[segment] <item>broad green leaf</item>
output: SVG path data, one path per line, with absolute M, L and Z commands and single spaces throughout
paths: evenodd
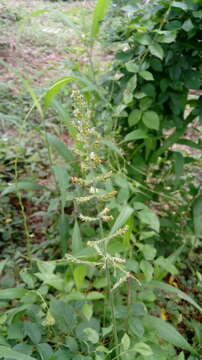
M 18 344 L 13 347 L 13 350 L 27 355 L 31 355 L 33 351 L 33 346 L 25 343 L 20 343 L 22 344 Z
M 144 139 L 148 138 L 148 134 L 143 130 L 140 129 L 136 130 L 135 130 L 126 135 L 126 136 L 122 142 L 121 143 L 127 142 L 129 141 L 133 141 L 137 140 Z
M 36 360 L 36 358 L 34 358 L 28 355 L 26 355 L 17 351 L 11 349 L 5 346 L 0 346 L 0 356 L 4 359 L 21 360 Z
M 137 215 L 141 222 L 142 222 L 150 226 L 150 228 L 156 231 L 157 232 L 159 232 L 160 226 L 160 224 L 158 216 L 152 210 L 148 209 L 144 209 L 142 210 L 137 212 Z
M 68 148 L 68 146 L 64 144 L 65 143 L 56 136 L 48 133 L 47 136 L 48 141 L 51 147 L 56 151 L 68 162 L 73 161 L 74 159 L 74 157 L 71 152 Z
M 184 247 L 184 244 L 177 249 L 168 257 L 166 259 L 169 263 L 170 264 L 175 264 L 175 263 L 179 257 Z M 165 270 L 161 267 L 158 266 L 158 268 L 155 268 L 155 275 L 154 280 L 161 280 L 167 275 L 168 271 L 167 267 L 166 266 Z
M 158 336 L 162 338 L 170 343 L 175 346 L 183 349 L 192 352 L 194 351 L 192 347 L 180 333 L 169 323 L 165 321 L 150 315 L 145 316 L 145 324 L 151 328 L 157 331 Z
M 56 264 L 54 262 L 50 261 L 45 261 L 37 260 L 37 266 L 40 272 L 45 274 L 52 275 L 55 270 L 56 266 Z
M 95 39 L 97 36 L 99 32 L 101 24 L 104 18 L 108 8 L 110 6 L 111 2 L 111 0 L 97 0 L 93 14 L 92 24 L 91 29 L 91 35 L 92 39 Z
M 140 263 L 140 268 L 144 274 L 145 278 L 147 281 L 151 281 L 153 276 L 153 269 L 152 265 L 147 261 L 143 260 Z
M 104 297 L 104 295 L 100 292 L 94 291 L 92 291 L 88 293 L 86 297 L 87 300 L 96 300 L 103 299 Z
M 186 301 L 191 304 L 201 312 L 202 312 L 202 308 L 189 296 L 187 294 L 180 290 L 175 287 L 160 281 L 154 280 L 153 279 L 150 283 L 146 282 L 142 284 L 144 284 L 146 288 L 157 289 L 163 290 L 166 292 L 179 296 L 179 298 L 180 298 Z
M 179 8 L 186 11 L 187 9 L 187 5 L 184 1 L 178 2 L 180 1 L 175 1 L 171 3 L 171 6 L 174 7 Z
M 138 299 L 145 302 L 150 302 L 154 303 L 155 299 L 156 301 L 156 296 L 152 290 L 146 289 L 145 290 L 141 290 L 138 296 Z
M 159 41 L 163 43 L 171 43 L 175 41 L 176 37 L 176 32 L 174 31 L 162 31 L 161 30 L 160 35 Z
M 24 336 L 25 338 L 24 328 L 24 324 L 23 324 L 19 322 L 20 321 L 11 323 L 11 320 L 9 319 L 10 324 L 8 324 L 7 335 L 7 339 L 10 340 L 14 340 L 21 341 L 22 343 Z M 23 314 L 23 312 L 19 312 L 18 314 Z
M 122 347 L 123 345 L 123 350 L 126 351 L 129 349 L 130 345 L 130 338 L 127 333 L 125 333 L 122 338 L 121 341 Z
M 48 108 L 53 98 L 60 90 L 63 86 L 73 81 L 77 81 L 80 80 L 76 77 L 66 76 L 56 81 L 56 82 L 46 93 L 44 97 L 45 107 Z
M 184 23 L 183 22 L 182 29 L 186 31 L 187 32 L 191 31 L 194 27 L 193 23 L 192 23 L 191 19 L 187 19 Z
M 144 98 L 140 100 L 140 108 L 142 112 L 147 110 L 152 105 L 153 101 L 150 97 L 144 97 Z
M 151 44 L 152 40 L 150 36 L 148 34 L 139 32 L 135 34 L 135 40 L 139 43 L 143 45 L 147 45 Z
M 82 308 L 82 313 L 88 321 L 90 320 L 93 314 L 93 305 L 91 304 L 84 304 Z
M 144 356 L 149 356 L 153 354 L 153 352 L 150 346 L 142 342 L 138 342 L 140 343 L 136 343 L 133 347 L 132 350 Z
M 142 320 L 136 317 L 131 317 L 130 315 L 129 322 L 129 327 L 132 333 L 136 335 L 138 338 L 142 338 L 144 335 L 144 328 Z
M 139 69 L 139 65 L 136 64 L 132 62 L 129 62 L 125 64 L 126 69 L 130 72 L 134 73 L 138 73 Z
M 18 184 L 11 184 L 4 189 L 1 195 L 3 195 L 2 196 L 13 192 L 24 191 L 31 191 L 35 190 L 44 189 L 44 186 L 37 183 L 33 181 L 20 181 L 16 183 Z
M 85 335 L 86 333 L 87 338 L 91 343 L 95 344 L 99 342 L 99 335 L 97 331 L 91 328 L 87 328 L 85 329 L 84 330 Z
M 24 324 L 24 329 L 25 333 L 30 339 L 34 344 L 36 344 L 40 343 L 42 334 L 41 328 L 35 323 L 28 321 L 27 320 Z
M 80 290 L 83 286 L 84 281 L 87 271 L 86 266 L 82 265 L 76 267 L 73 273 L 74 279 L 76 286 L 77 290 Z
M 133 126 L 137 124 L 140 121 L 142 113 L 141 110 L 137 109 L 134 109 L 129 115 L 128 121 L 129 125 L 129 126 Z
M 160 123 L 158 114 L 156 112 L 152 111 L 145 111 L 147 112 L 143 113 L 143 116 L 142 120 L 146 127 L 150 129 L 158 130 L 159 128 Z
M 35 280 L 33 275 L 25 268 L 26 269 L 21 270 L 19 274 L 21 278 L 28 287 L 32 289 L 34 288 L 34 280 Z
M 164 52 L 163 49 L 160 44 L 156 43 L 153 42 L 150 46 L 149 44 L 149 50 L 151 54 L 161 59 L 162 60 L 164 56 Z
M 133 98 L 133 92 L 127 88 L 126 88 L 123 93 L 123 100 L 124 104 L 128 104 L 132 102 Z
M 39 343 L 41 344 L 37 344 L 36 348 L 40 355 L 43 360 L 50 360 L 51 356 L 53 355 L 53 351 L 50 345 L 46 343 Z
M 202 238 L 202 195 L 199 195 L 195 200 L 193 204 L 193 215 L 194 225 L 195 233 L 197 237 Z
M 177 269 L 168 259 L 161 256 L 159 257 L 155 260 L 155 264 L 159 265 L 162 268 L 168 272 L 166 273 L 171 273 L 173 275 L 177 275 L 179 273 Z
M 76 220 L 74 225 L 72 237 L 72 251 L 73 255 L 74 255 L 79 252 L 82 248 L 83 247 L 82 242 L 80 230 L 77 220 Z
M 131 92 L 131 96 L 133 96 L 132 92 L 133 94 L 133 92 L 136 88 L 137 84 L 137 76 L 136 74 L 132 76 L 129 80 L 127 84 L 127 90 L 130 94 Z
M 156 250 L 154 246 L 147 244 L 145 246 L 144 244 L 142 251 L 145 259 L 148 260 L 153 260 L 155 258 L 157 250 Z
M 21 298 L 27 294 L 28 292 L 29 291 L 23 288 L 12 288 L 8 289 L 10 288 L 6 289 L 0 290 L 0 299 L 2 300 L 7 299 L 9 300 Z
M 112 228 L 110 234 L 113 234 L 115 232 L 124 225 L 129 218 L 133 212 L 134 210 L 129 206 L 127 205 L 123 207 L 121 211 Z
M 151 72 L 147 71 L 143 71 L 139 72 L 139 75 L 144 79 L 148 81 L 153 81 L 154 79 L 154 78 Z

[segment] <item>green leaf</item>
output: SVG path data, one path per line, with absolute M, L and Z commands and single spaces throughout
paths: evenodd
M 144 244 L 142 251 L 145 259 L 148 260 L 153 260 L 155 258 L 157 250 L 156 250 L 154 246 L 147 244 L 145 246 Z
M 91 29 L 91 36 L 94 40 L 96 38 L 99 32 L 101 24 L 104 18 L 108 8 L 110 6 L 111 2 L 111 0 L 97 0 L 93 14 L 93 17 Z
M 68 148 L 68 146 L 63 143 L 65 142 L 62 141 L 56 136 L 48 133 L 47 136 L 48 141 L 52 148 L 56 151 L 68 162 L 73 161 L 74 159 L 74 157 L 71 152 Z
M 139 32 L 135 34 L 135 40 L 139 43 L 143 45 L 147 45 L 151 44 L 152 40 L 150 36 L 148 34 Z
M 160 226 L 159 218 L 158 217 L 153 211 L 148 208 L 149 209 L 144 209 L 140 211 L 138 211 L 137 215 L 141 222 L 142 222 L 150 226 L 150 228 L 156 231 L 157 232 L 159 232 Z
M 74 255 L 80 251 L 83 247 L 82 242 L 80 230 L 77 220 L 76 220 L 74 225 L 72 237 L 72 254 Z
M 153 111 L 146 111 L 143 115 L 143 119 L 142 117 L 143 122 L 146 126 L 147 127 L 150 129 L 159 130 L 160 120 L 159 122 L 159 117 L 157 113 Z
M 133 347 L 132 350 L 144 356 L 149 356 L 153 354 L 153 352 L 150 346 L 142 342 L 138 342 L 140 343 L 136 343 Z
M 125 333 L 122 338 L 121 341 L 122 347 L 123 345 L 123 350 L 126 351 L 130 348 L 130 338 L 127 333 Z
M 179 1 L 175 1 L 171 3 L 171 6 L 174 7 L 179 8 L 186 11 L 187 9 L 187 5 L 184 1 L 180 2 Z
M 199 195 L 195 200 L 193 204 L 193 213 L 194 227 L 195 233 L 197 237 L 202 238 L 202 195 Z
M 15 351 L 5 346 L 0 346 L 0 356 L 5 359 L 10 359 L 12 358 L 14 360 L 36 360 L 36 358 L 34 358 L 28 355 L 26 355 L 17 351 Z
M 173 275 L 177 275 L 179 273 L 176 267 L 170 262 L 168 258 L 165 258 L 161 256 L 159 257 L 155 260 L 155 264 L 159 265 L 162 268 L 168 272 L 166 273 L 171 273 Z
M 136 74 L 132 76 L 129 80 L 127 84 L 127 90 L 130 94 L 131 93 L 136 89 L 137 83 L 137 76 Z M 133 94 L 132 95 L 133 97 Z
M 76 313 L 74 309 L 71 305 L 66 302 L 59 300 L 54 299 L 52 298 L 50 302 L 50 312 L 51 316 L 55 319 L 57 328 L 64 333 L 71 333 L 71 332 L 73 328 L 76 324 Z
M 100 292 L 95 291 L 91 291 L 91 292 L 87 294 L 86 299 L 89 300 L 96 300 L 103 299 L 104 297 L 104 295 Z
M 44 186 L 37 183 L 33 181 L 19 181 L 21 182 L 17 182 L 17 184 L 11 184 L 5 188 L 1 194 L 2 196 L 13 192 L 24 191 L 30 191 L 35 190 L 44 189 Z
M 130 114 L 128 120 L 129 126 L 133 126 L 137 124 L 140 121 L 142 113 L 141 110 L 137 109 L 134 109 Z
M 46 343 L 41 343 L 36 346 L 37 350 L 38 351 L 40 355 L 43 360 L 50 360 L 51 356 L 53 355 L 53 351 L 50 345 Z
M 128 104 L 131 103 L 133 99 L 133 95 L 132 91 L 131 91 L 126 88 L 123 93 L 123 100 L 124 104 Z
M 184 23 L 183 22 L 182 29 L 186 31 L 187 32 L 191 31 L 194 27 L 193 23 L 192 23 L 191 19 L 187 19 Z
M 151 328 L 157 331 L 158 336 L 162 338 L 170 343 L 175 346 L 191 352 L 195 352 L 194 351 L 192 347 L 180 333 L 169 323 L 165 321 L 150 315 L 145 316 L 145 324 L 149 326 L 149 328 Z
M 10 288 L 6 289 L 0 290 L 0 298 L 1 300 L 8 299 L 10 300 L 15 299 L 21 298 L 27 294 L 28 292 L 29 291 L 23 288 L 11 288 L 9 289 Z
M 128 72 L 137 73 L 139 70 L 139 65 L 136 64 L 132 62 L 129 62 L 125 64 L 125 66 Z
M 78 266 L 77 266 L 73 273 L 74 279 L 76 286 L 77 290 L 79 290 L 83 287 L 84 281 L 87 271 L 86 266 L 82 265 Z
M 30 339 L 34 344 L 36 344 L 40 343 L 42 332 L 41 333 L 41 328 L 35 323 L 28 321 L 27 320 L 24 324 L 25 333 Z
M 121 211 L 112 228 L 110 234 L 113 234 L 115 232 L 124 225 L 129 218 L 133 212 L 134 210 L 129 206 L 127 205 L 123 207 Z
M 153 81 L 154 79 L 154 78 L 151 72 L 147 71 L 143 71 L 139 72 L 139 75 L 144 79 L 148 81 Z
M 122 142 L 121 143 L 127 142 L 129 141 L 133 141 L 137 140 L 144 139 L 148 138 L 148 134 L 143 130 L 140 129 L 136 130 L 135 130 L 126 135 L 126 136 Z
M 78 81 L 78 78 L 69 76 L 66 76 L 56 81 L 56 82 L 46 93 L 44 97 L 45 107 L 48 108 L 53 98 L 60 90 L 63 86 L 73 81 Z
M 139 319 L 136 317 L 131 317 L 130 315 L 129 320 L 129 327 L 132 333 L 136 335 L 137 337 L 142 338 L 144 335 L 144 327 L 141 319 Z
M 162 60 L 164 56 L 164 52 L 163 49 L 160 44 L 156 43 L 151 43 L 153 44 L 149 45 L 149 49 L 150 53 L 158 58 L 160 58 Z
M 93 314 L 93 308 L 92 304 L 84 304 L 82 308 L 82 313 L 88 321 L 90 320 Z
M 143 260 L 140 263 L 140 268 L 144 274 L 145 278 L 147 281 L 151 281 L 153 276 L 153 269 L 152 265 L 147 261 Z
M 182 291 L 173 286 L 167 284 L 163 282 L 155 280 L 152 280 L 150 283 L 146 282 L 145 285 L 146 288 L 157 289 L 164 290 L 164 291 L 178 296 L 182 299 L 186 301 L 191 304 L 201 312 L 202 312 L 202 309 L 192 298 Z M 144 282 L 143 283 L 144 285 Z
M 140 107 L 141 111 L 145 111 L 152 105 L 153 101 L 150 97 L 144 97 L 144 98 L 140 100 Z
M 84 329 L 84 331 L 85 335 L 86 333 L 87 338 L 90 342 L 94 344 L 98 343 L 99 339 L 99 335 L 97 331 L 91 328 L 88 328 Z

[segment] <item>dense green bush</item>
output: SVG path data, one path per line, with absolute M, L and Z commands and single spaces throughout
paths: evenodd
M 202 13 L 202 4 L 198 1 L 183 1 L 179 2 L 167 1 L 156 1 L 140 12 L 135 8 L 130 13 L 130 20 L 119 33 L 120 39 L 125 49 L 118 52 L 112 73 L 113 78 L 119 78 L 119 80 L 111 80 L 110 89 L 112 96 L 112 103 L 115 107 L 115 112 L 118 117 L 118 126 L 122 127 L 123 143 L 135 143 L 135 158 L 134 155 L 134 147 L 125 145 L 125 150 L 136 163 L 137 155 L 141 156 L 141 163 L 156 162 L 159 156 L 166 153 L 172 144 L 178 143 L 201 149 L 200 144 L 194 144 L 190 141 L 181 139 L 189 123 L 201 115 L 202 103 L 201 97 L 197 96 L 193 99 L 188 96 L 190 89 L 198 90 L 201 86 L 201 78 L 202 74 L 201 59 L 202 52 L 201 45 L 201 37 L 202 27 L 201 23 Z M 165 135 L 164 129 L 176 129 L 170 136 Z M 189 111 L 184 112 L 189 107 Z

